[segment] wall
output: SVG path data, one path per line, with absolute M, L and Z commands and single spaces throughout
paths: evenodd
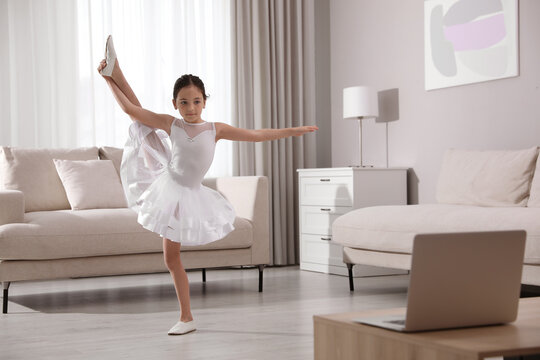
M 379 90 L 398 88 L 399 94 L 399 120 L 388 123 L 388 149 L 389 167 L 402 166 L 414 169 L 409 178 L 409 203 L 434 203 L 440 163 L 445 150 L 451 148 L 488 150 L 493 149 L 519 149 L 540 145 L 540 21 L 540 0 L 520 0 L 519 5 L 519 53 L 520 73 L 518 77 L 428 91 L 424 91 L 424 5 L 422 1 L 382 0 L 341 0 L 330 1 L 331 107 L 332 167 L 359 164 L 358 126 L 356 121 L 342 120 L 342 89 L 347 86 L 370 85 Z M 364 163 L 385 166 L 386 124 L 368 120 L 363 122 L 363 139 Z

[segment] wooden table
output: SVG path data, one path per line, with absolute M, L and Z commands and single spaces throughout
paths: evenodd
M 407 334 L 356 323 L 351 320 L 359 317 L 404 314 L 405 308 L 314 316 L 314 351 L 316 360 L 323 359 L 335 360 L 350 359 L 414 359 L 418 360 L 427 359 L 447 360 L 476 359 L 500 356 L 507 357 L 540 354 L 540 298 L 527 298 L 520 301 L 517 321 L 504 325 L 426 332 Z

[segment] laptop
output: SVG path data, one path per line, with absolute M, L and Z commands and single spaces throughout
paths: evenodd
M 501 324 L 512 322 L 516 319 L 519 301 L 526 234 L 523 230 L 459 233 L 418 234 L 414 238 L 406 314 L 401 316 L 390 316 L 354 319 L 355 322 L 403 332 L 412 332 L 467 327 Z

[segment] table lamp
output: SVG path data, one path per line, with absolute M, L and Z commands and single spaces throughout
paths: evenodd
M 354 119 L 358 120 L 359 126 L 359 138 L 360 160 L 360 167 L 363 167 L 362 154 L 362 119 L 375 118 L 379 116 L 378 107 L 378 95 L 376 90 L 367 86 L 355 86 L 353 87 L 348 87 L 343 89 L 343 119 Z

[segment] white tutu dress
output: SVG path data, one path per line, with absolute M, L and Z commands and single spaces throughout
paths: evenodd
M 145 228 L 173 241 L 188 245 L 202 245 L 221 239 L 234 229 L 235 212 L 230 203 L 216 191 L 202 185 L 202 181 L 213 160 L 216 134 L 214 123 L 205 122 L 191 125 L 182 119 L 174 119 L 171 127 L 170 136 L 171 148 L 167 142 L 167 134 L 163 131 L 150 128 L 135 121 L 130 127 L 129 137 L 124 149 L 121 167 L 121 176 L 128 205 L 138 213 L 138 222 Z

